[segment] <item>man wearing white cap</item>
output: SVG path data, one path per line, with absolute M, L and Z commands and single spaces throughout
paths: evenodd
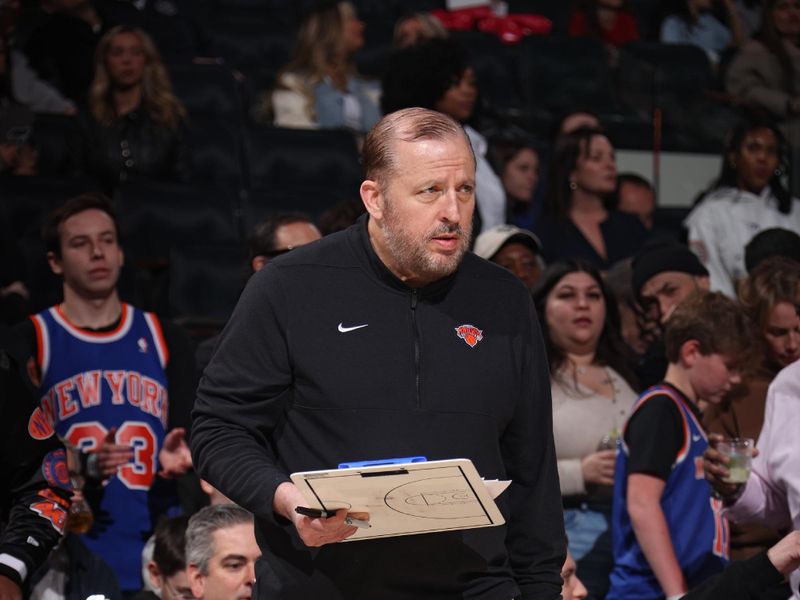
M 540 256 L 541 244 L 538 238 L 531 232 L 512 225 L 505 224 L 496 226 L 480 234 L 475 240 L 474 253 L 483 258 L 491 261 L 509 270 L 530 290 L 534 287 L 539 278 L 544 267 L 544 263 Z

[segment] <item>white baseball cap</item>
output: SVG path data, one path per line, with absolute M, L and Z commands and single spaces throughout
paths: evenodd
M 474 247 L 474 253 L 483 258 L 489 260 L 506 244 L 510 242 L 518 242 L 528 247 L 537 257 L 541 251 L 541 243 L 537 237 L 530 231 L 508 224 L 504 224 L 493 227 L 477 236 Z

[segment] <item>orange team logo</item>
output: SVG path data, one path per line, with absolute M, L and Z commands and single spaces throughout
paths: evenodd
M 483 339 L 482 331 L 473 325 L 469 324 L 464 324 L 455 328 L 456 333 L 459 338 L 464 340 L 467 345 L 473 348 Z
M 41 409 L 39 406 L 33 412 L 30 417 L 28 425 L 28 431 L 31 437 L 37 440 L 44 440 L 53 435 L 54 431 L 53 425 Z

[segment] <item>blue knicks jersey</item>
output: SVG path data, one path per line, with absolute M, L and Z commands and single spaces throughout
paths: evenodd
M 157 472 L 157 458 L 166 432 L 168 401 L 165 369 L 168 357 L 159 322 L 155 316 L 123 304 L 119 325 L 113 331 L 98 333 L 81 330 L 69 322 L 59 307 L 53 307 L 31 317 L 36 330 L 42 394 L 40 411 L 59 436 L 87 452 L 97 448 L 112 428 L 116 428 L 115 443 L 129 445 L 134 449 L 134 456 L 130 463 L 120 467 L 103 488 L 102 496 L 92 529 L 82 539 L 91 551 L 102 558 L 113 568 L 123 590 L 141 589 L 141 552 L 152 525 L 148 494 Z
M 704 478 L 702 456 L 708 445 L 704 429 L 682 397 L 668 386 L 658 385 L 647 389 L 636 403 L 628 420 L 653 396 L 666 395 L 674 402 L 682 418 L 683 442 L 665 485 L 660 504 L 666 519 L 673 548 L 682 571 L 690 588 L 710 576 L 723 570 L 729 557 L 729 534 L 727 520 L 721 515 L 722 501 L 712 498 L 710 488 Z M 628 449 L 624 442 L 616 463 L 612 518 L 613 553 L 615 565 L 610 576 L 610 589 L 606 600 L 653 600 L 664 598 L 664 594 L 636 538 L 627 509 Z

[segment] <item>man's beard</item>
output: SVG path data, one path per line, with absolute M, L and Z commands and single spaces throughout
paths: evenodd
M 471 237 L 472 223 L 468 223 L 463 226 L 455 223 L 440 223 L 425 234 L 421 240 L 417 238 L 405 228 L 399 216 L 394 212 L 391 200 L 385 201 L 383 230 L 385 244 L 398 269 L 402 272 L 426 282 L 431 282 L 451 274 L 456 270 L 468 248 Z M 427 245 L 433 238 L 444 234 L 455 234 L 459 236 L 457 249 L 450 255 L 435 252 L 428 249 Z

